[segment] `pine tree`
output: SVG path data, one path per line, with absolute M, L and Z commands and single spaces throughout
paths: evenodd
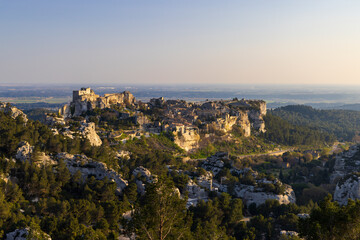
M 158 181 L 147 185 L 145 194 L 136 204 L 136 205 L 132 220 L 128 226 L 128 230 L 135 233 L 140 239 L 158 240 L 171 239 L 188 239 L 189 228 L 191 224 L 186 208 L 186 200 L 180 198 L 177 192 L 176 192 L 172 181 L 165 177 L 160 177 Z

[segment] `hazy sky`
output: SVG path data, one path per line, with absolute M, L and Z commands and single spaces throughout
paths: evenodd
M 142 83 L 153 84 L 190 83 L 205 84 L 209 83 L 250 84 L 274 83 L 279 84 L 360 84 L 360 0 L 338 0 L 228 0 L 104 0 L 0 0 L 0 84 L 41 83 L 76 83 L 133 84 Z

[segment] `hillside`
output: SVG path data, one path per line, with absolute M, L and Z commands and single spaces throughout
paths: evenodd
M 288 106 L 279 108 L 269 111 L 270 114 L 280 117 L 285 120 L 295 125 L 302 126 L 306 126 L 332 134 L 336 136 L 339 140 L 344 141 L 352 141 L 356 135 L 360 130 L 360 112 L 356 111 L 346 110 L 318 110 L 313 108 L 309 106 L 301 105 L 290 105 Z

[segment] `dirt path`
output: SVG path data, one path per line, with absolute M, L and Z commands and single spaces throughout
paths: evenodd
M 294 150 L 290 148 L 289 149 L 281 150 L 265 153 L 255 154 L 243 155 L 239 155 L 236 157 L 242 158 L 251 157 L 268 156 L 281 156 L 283 153 Z

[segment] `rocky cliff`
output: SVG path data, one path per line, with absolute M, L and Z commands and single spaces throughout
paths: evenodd
M 335 161 L 334 169 L 330 177 L 330 181 L 333 183 L 337 183 L 340 179 L 353 172 L 360 172 L 360 149 L 358 145 L 355 145 L 351 147 L 350 146 L 349 150 L 344 152 L 337 155 Z
M 80 136 L 89 140 L 91 146 L 101 146 L 102 142 L 101 138 L 98 135 L 96 131 L 95 125 L 96 124 L 92 122 L 86 123 L 88 122 L 81 122 L 79 128 L 74 131 L 70 130 L 69 126 L 64 127 L 58 131 L 55 128 L 56 132 L 54 133 L 59 132 L 66 137 L 73 139 L 77 136 L 81 135 Z
M 9 115 L 14 119 L 18 117 L 19 115 L 22 118 L 25 123 L 29 120 L 28 119 L 26 115 L 22 111 L 17 108 L 13 106 L 12 107 L 10 103 L 0 103 L 0 111 L 2 111 L 7 114 L 11 114 Z
M 85 123 L 82 123 L 80 128 L 79 130 L 83 137 L 88 139 L 91 145 L 94 146 L 101 146 L 102 142 L 102 141 L 98 135 L 97 134 L 95 128 L 95 123 L 91 122 L 87 123 L 83 122 Z
M 339 202 L 340 205 L 345 205 L 348 203 L 348 199 L 354 199 L 352 200 L 360 199 L 360 175 L 358 174 L 350 174 L 350 175 L 339 181 L 336 187 L 334 194 L 334 200 Z
M 251 126 L 247 112 L 239 112 L 238 111 L 237 116 L 231 116 L 228 114 L 225 115 L 225 117 L 216 119 L 216 127 L 220 130 L 224 131 L 226 133 L 232 131 L 234 125 L 236 125 L 240 126 L 240 128 L 244 130 L 244 136 L 246 136 L 247 137 L 251 135 Z

